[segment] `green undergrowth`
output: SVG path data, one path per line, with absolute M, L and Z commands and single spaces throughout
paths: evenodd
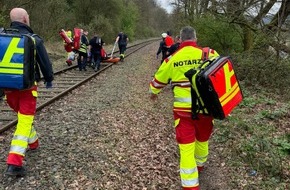
M 246 88 L 242 82 L 242 86 L 244 98 L 241 104 L 232 113 L 229 117 L 222 121 L 216 121 L 215 124 L 216 131 L 213 137 L 215 143 L 223 144 L 223 152 L 226 162 L 231 169 L 233 174 L 229 184 L 232 184 L 233 188 L 239 185 L 246 189 L 286 189 L 286 185 L 290 183 L 290 167 L 289 163 L 290 153 L 290 135 L 289 131 L 290 121 L 290 101 L 282 100 L 277 96 L 257 88 Z

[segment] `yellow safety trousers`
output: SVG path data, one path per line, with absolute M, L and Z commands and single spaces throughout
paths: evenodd
M 12 141 L 11 140 L 11 145 L 9 153 L 17 154 L 23 156 L 25 155 L 25 152 L 28 146 L 28 144 L 32 144 L 33 143 L 38 139 L 37 134 L 32 124 L 34 119 L 34 115 L 25 115 L 18 112 L 18 122 Z

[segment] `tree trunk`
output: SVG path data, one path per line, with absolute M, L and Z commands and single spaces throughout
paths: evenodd
M 247 26 L 243 26 L 243 41 L 244 51 L 247 51 L 252 49 L 253 47 L 254 38 L 253 37 L 253 31 L 249 28 Z

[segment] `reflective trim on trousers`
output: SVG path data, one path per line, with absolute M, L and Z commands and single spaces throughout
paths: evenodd
M 35 130 L 34 130 L 32 125 L 34 117 L 33 115 L 26 115 L 19 113 L 18 114 L 18 121 L 14 135 L 13 140 L 12 138 L 10 152 L 24 156 L 26 148 L 27 148 L 29 139 L 31 138 L 32 140 L 36 138 L 37 138 Z
M 191 174 L 197 171 L 197 170 L 196 166 L 195 168 L 189 169 L 180 169 L 180 173 L 185 174 Z
M 36 131 L 34 128 L 33 124 L 32 126 L 31 131 L 28 141 L 28 144 L 32 144 L 32 143 L 36 142 L 36 141 L 38 138 Z
M 28 137 L 20 135 L 14 135 L 12 139 L 13 140 L 26 141 L 24 142 L 28 141 Z
M 199 185 L 198 176 L 198 171 L 196 163 L 194 156 L 195 150 L 195 142 L 191 142 L 193 143 L 183 144 L 179 144 L 180 154 L 180 174 L 181 182 L 183 187 L 195 187 Z
M 196 159 L 206 159 L 207 157 L 207 155 L 203 157 L 199 156 L 195 156 Z
M 189 98 L 174 98 L 174 101 L 177 102 L 187 103 L 191 103 L 192 101 L 191 102 L 191 97 L 187 97 Z
M 194 187 L 199 186 L 199 184 L 198 179 L 185 180 L 183 179 L 181 180 L 182 182 L 182 186 L 185 187 Z
M 196 166 L 195 168 L 189 169 L 180 169 L 181 182 L 183 187 L 195 187 L 199 185 L 198 174 L 198 170 Z
M 18 146 L 12 145 L 11 145 L 10 149 L 9 154 L 14 153 L 12 154 L 17 154 L 23 156 L 25 155 L 26 148 Z
M 204 165 L 207 160 L 209 152 L 208 151 L 208 141 L 201 142 L 196 140 L 196 144 L 195 157 L 196 162 L 198 166 L 204 166 Z

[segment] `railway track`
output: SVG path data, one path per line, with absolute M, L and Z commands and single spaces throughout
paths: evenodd
M 69 67 L 66 67 L 55 72 L 54 74 L 55 78 L 53 82 L 53 88 L 47 90 L 43 82 L 39 82 L 38 87 L 38 95 L 37 108 L 37 112 L 42 110 L 45 107 L 51 104 L 57 100 L 63 97 L 70 92 L 75 89 L 84 84 L 104 71 L 112 66 L 117 63 L 102 63 L 99 71 L 95 72 L 92 68 L 88 68 L 86 72 L 82 72 L 78 70 L 77 65 Z M 0 101 L 0 134 L 8 130 L 13 127 L 17 124 L 17 114 L 9 107 L 5 101 Z M 152 38 L 152 40 L 146 41 L 127 47 L 126 56 L 127 57 L 146 46 L 157 40 Z M 117 53 L 119 51 L 115 51 L 113 54 Z

